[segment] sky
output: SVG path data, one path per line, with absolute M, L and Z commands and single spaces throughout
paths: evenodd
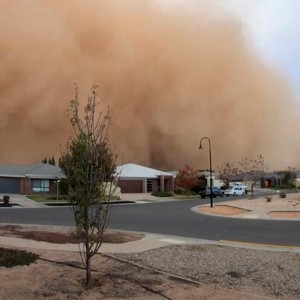
M 272 63 L 276 64 L 281 68 L 283 72 L 287 74 L 297 93 L 299 100 L 300 86 L 300 20 L 299 16 L 300 8 L 300 1 L 296 0 L 241 0 L 232 2 L 232 7 L 240 15 L 242 22 L 244 22 L 249 33 L 261 54 Z
M 299 102 L 300 100 L 300 20 L 299 16 L 300 8 L 300 0 L 210 0 L 209 2 L 218 4 L 231 14 L 236 14 L 242 24 L 244 24 L 244 31 L 250 43 L 254 44 L 258 52 L 268 61 L 273 65 L 278 66 L 283 73 L 287 75 L 289 80 L 293 87 Z M 180 5 L 187 8 L 191 3 L 201 1 L 202 0 L 157 0 L 165 5 Z

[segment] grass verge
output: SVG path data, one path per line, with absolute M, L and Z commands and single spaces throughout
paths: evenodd
M 58 198 L 55 196 L 45 195 L 47 196 L 39 195 L 27 195 L 26 197 L 37 202 L 48 202 L 65 201 L 69 201 L 68 196 L 59 196 Z

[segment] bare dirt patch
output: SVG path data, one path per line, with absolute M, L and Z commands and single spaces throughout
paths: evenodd
M 179 279 L 147 269 L 124 262 L 119 261 L 101 254 L 95 256 L 92 263 L 94 287 L 88 291 L 85 287 L 85 272 L 82 268 L 81 260 L 78 253 L 57 251 L 30 250 L 35 252 L 39 257 L 36 263 L 26 266 L 21 266 L 10 268 L 0 267 L 0 299 L 84 299 L 98 299 L 121 300 L 129 299 L 136 300 L 140 299 L 157 300 L 163 299 L 182 300 L 211 299 L 215 300 L 228 299 L 236 300 L 241 299 L 262 299 L 257 296 L 224 288 L 215 284 L 198 284 Z
M 245 214 L 249 212 L 256 212 L 259 214 L 264 214 L 270 218 L 281 218 L 300 219 L 300 193 L 294 193 L 292 194 L 287 194 L 286 198 L 281 198 L 277 195 L 275 195 L 250 199 L 251 198 L 245 199 L 233 200 L 224 202 L 220 205 L 216 205 L 212 208 L 208 206 L 200 206 L 198 209 L 199 212 L 213 214 L 218 215 L 222 215 L 233 216 L 241 214 Z
M 112 300 L 131 299 L 170 299 L 174 300 L 195 299 L 235 299 L 264 299 L 260 296 L 284 299 L 298 299 L 299 286 L 297 287 L 299 275 L 297 275 L 298 255 L 286 254 L 279 263 L 280 253 L 254 251 L 211 246 L 174 246 L 131 255 L 119 255 L 149 266 L 186 277 L 191 277 L 204 283 L 194 283 L 149 269 L 122 262 L 101 254 L 95 256 L 92 263 L 94 286 L 90 291 L 85 288 L 85 272 L 78 253 L 58 251 L 30 250 L 39 255 L 39 259 L 33 265 L 8 268 L 0 267 L 0 299 L 108 299 Z
M 72 243 L 76 244 L 78 241 L 77 236 L 76 238 L 75 228 L 67 227 L 47 226 L 36 226 L 4 225 L 0 225 L 0 236 L 15 237 L 29 239 L 37 241 L 42 241 L 46 242 L 59 244 Z M 124 243 L 138 240 L 144 237 L 144 234 L 125 232 L 127 233 L 121 232 L 111 231 L 107 230 L 104 234 L 104 243 Z
M 275 218 L 279 218 L 296 219 L 300 219 L 300 211 L 272 211 L 268 213 L 269 216 Z
M 198 211 L 205 213 L 215 214 L 224 215 L 236 215 L 246 213 L 248 212 L 248 210 L 231 206 L 227 205 L 216 205 L 213 207 L 205 206 L 199 207 Z

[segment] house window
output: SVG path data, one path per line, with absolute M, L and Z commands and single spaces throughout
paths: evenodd
M 147 179 L 147 192 L 152 192 L 153 190 L 153 181 L 151 179 Z
M 49 180 L 33 180 L 33 191 L 36 192 L 49 192 L 49 187 L 50 185 Z

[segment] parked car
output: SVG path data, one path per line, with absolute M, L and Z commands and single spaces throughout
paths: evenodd
M 224 191 L 217 187 L 213 187 L 212 189 L 212 193 L 213 197 L 217 197 L 218 196 L 223 197 L 224 195 Z M 206 189 L 200 190 L 199 195 L 200 193 L 201 198 L 210 197 L 210 187 L 208 187 L 204 188 Z
M 245 189 L 239 186 L 234 186 L 236 187 L 232 187 L 226 190 L 225 191 L 225 195 L 227 196 L 231 196 L 246 195 L 246 193 Z
M 243 188 L 244 189 L 246 194 L 248 193 L 248 189 L 247 185 L 243 184 L 245 183 L 239 182 L 233 182 L 229 183 L 230 187 L 234 187 L 238 186 Z

